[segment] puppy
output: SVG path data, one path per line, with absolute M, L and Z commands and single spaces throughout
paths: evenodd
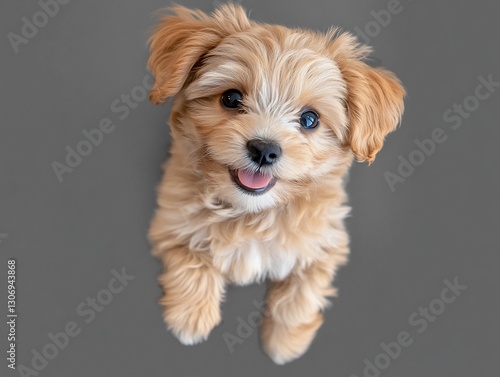
M 385 69 L 369 67 L 364 61 L 371 49 L 358 44 L 352 35 L 332 30 L 325 34 L 250 21 L 241 6 L 225 4 L 211 14 L 176 6 L 158 24 L 150 40 L 149 67 L 156 79 L 149 97 L 154 104 L 164 103 L 169 97 L 175 97 L 169 121 L 172 139 L 171 156 L 164 168 L 164 176 L 158 188 L 158 207 L 149 231 L 154 255 L 162 261 L 165 271 L 158 279 L 164 291 L 161 301 L 167 326 L 184 345 L 191 345 L 203 341 L 221 320 L 220 304 L 227 284 L 245 285 L 269 279 L 265 311 L 261 325 L 262 347 L 275 363 L 282 364 L 301 356 L 308 348 L 323 320 L 322 312 L 328 304 L 327 298 L 335 293 L 331 283 L 337 268 L 345 263 L 349 252 L 348 237 L 343 222 L 350 209 L 345 204 L 344 178 L 354 158 L 371 163 L 382 146 L 385 136 L 396 128 L 403 111 L 404 90 L 396 77 Z

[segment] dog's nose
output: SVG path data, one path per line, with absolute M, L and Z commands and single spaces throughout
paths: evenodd
M 276 143 L 271 141 L 261 140 L 253 139 L 255 140 L 250 140 L 247 144 L 247 148 L 249 152 L 251 159 L 260 166 L 266 165 L 270 165 L 277 161 L 281 155 L 281 150 L 280 146 Z

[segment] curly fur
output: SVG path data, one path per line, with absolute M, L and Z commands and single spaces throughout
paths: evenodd
M 156 79 L 149 98 L 156 104 L 163 103 L 170 97 L 175 97 L 170 117 L 170 127 L 173 141 L 170 158 L 165 165 L 165 174 L 158 188 L 158 207 L 149 232 L 154 255 L 162 260 L 165 270 L 159 280 L 165 292 L 161 301 L 167 326 L 185 344 L 195 344 L 207 338 L 212 328 L 221 321 L 220 305 L 227 283 L 243 285 L 270 279 L 266 315 L 262 323 L 262 347 L 275 362 L 281 364 L 297 358 L 306 351 L 322 321 L 322 312 L 328 304 L 327 298 L 335 293 L 331 285 L 336 269 L 347 261 L 349 240 L 342 222 L 350 210 L 345 205 L 344 179 L 353 159 L 372 162 L 382 146 L 385 136 L 396 128 L 403 110 L 404 89 L 392 73 L 382 69 L 369 67 L 364 61 L 371 49 L 357 43 L 352 35 L 333 29 L 326 34 L 252 22 L 239 5 L 223 5 L 211 15 L 178 6 L 171 8 L 155 29 L 150 41 L 151 51 L 149 66 Z M 263 195 L 255 196 L 241 191 L 231 179 L 228 168 L 254 169 L 245 149 L 247 141 L 256 138 L 277 140 L 283 151 L 282 159 L 265 170 L 277 179 L 275 186 Z M 244 93 L 243 112 L 229 111 L 220 104 L 221 93 L 233 87 Z M 321 115 L 320 126 L 312 132 L 302 130 L 298 122 L 298 115 L 304 108 L 313 108 Z

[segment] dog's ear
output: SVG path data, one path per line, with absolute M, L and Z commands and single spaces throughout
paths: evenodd
M 394 130 L 400 122 L 404 107 L 404 97 L 406 93 L 399 80 L 390 72 L 381 68 L 374 68 L 367 65 L 364 61 L 371 51 L 368 47 L 359 45 L 354 37 L 346 33 L 335 38 L 330 47 L 331 52 L 340 69 L 347 86 L 347 93 L 346 106 L 349 122 L 349 138 L 348 143 L 359 161 L 373 162 L 376 155 L 382 147 L 386 135 Z
M 250 27 L 250 23 L 243 8 L 237 5 L 225 4 L 220 7 L 210 16 L 198 10 L 193 10 L 180 6 L 176 6 L 168 9 L 168 15 L 164 16 L 154 30 L 150 40 L 150 55 L 148 66 L 155 78 L 155 82 L 150 94 L 150 100 L 155 104 L 163 103 L 170 97 L 176 95 L 186 83 L 193 68 L 205 54 L 218 45 L 224 37 Z

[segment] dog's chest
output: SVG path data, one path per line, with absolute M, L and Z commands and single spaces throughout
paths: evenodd
M 297 254 L 292 250 L 286 249 L 274 242 L 265 242 L 253 240 L 247 240 L 236 246 L 230 246 L 213 253 L 213 260 L 214 266 L 224 274 L 232 283 L 242 285 L 263 281 L 266 277 L 274 280 L 282 280 L 289 274 L 298 261 Z

